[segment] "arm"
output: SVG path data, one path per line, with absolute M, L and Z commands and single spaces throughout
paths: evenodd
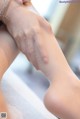
M 57 42 L 52 32 L 51 28 L 49 24 L 46 20 L 38 15 L 35 14 L 31 11 L 26 8 L 27 7 L 21 6 L 14 1 L 12 1 L 8 10 L 5 15 L 7 18 L 7 20 L 5 22 L 9 31 L 14 38 L 18 46 L 23 52 L 24 53 L 28 56 L 29 60 L 35 65 L 37 62 L 37 67 L 45 73 L 48 77 L 51 76 L 53 77 L 53 72 L 54 70 L 55 74 L 60 73 L 58 72 L 63 73 L 63 70 L 67 72 L 64 73 L 72 73 L 72 72 L 61 50 L 59 47 Z M 53 58 L 54 60 L 56 62 L 53 62 Z M 52 79 L 54 78 L 49 78 Z M 55 52 L 54 50 L 55 48 Z M 49 74 L 50 72 L 50 76 Z M 36 53 L 37 52 L 39 53 Z M 46 71 L 47 70 L 49 71 Z
M 8 30 L 15 40 L 15 43 L 16 41 L 18 47 L 27 57 L 30 62 L 32 62 L 32 63 L 38 70 L 38 66 L 35 58 L 34 51 L 34 43 L 36 43 L 36 41 L 39 45 L 39 42 L 44 42 L 44 39 L 41 39 L 40 36 L 43 35 L 45 35 L 41 33 L 43 32 L 41 31 L 45 30 L 47 35 L 50 28 L 50 26 L 48 22 L 43 18 L 41 16 L 34 13 L 31 8 L 33 8 L 33 5 L 32 7 L 31 3 L 26 6 L 21 5 L 17 4 L 17 2 L 16 1 L 12 1 L 8 9 L 4 15 L 5 17 L 4 16 L 3 20 L 6 25 Z M 47 56 L 46 48 L 45 47 L 45 42 L 43 46 L 42 45 L 42 50 L 40 47 L 40 49 L 42 60 L 44 60 L 43 56 Z M 40 33 L 42 34 L 38 35 L 40 31 Z
M 34 64 L 36 60 L 36 62 L 39 69 L 52 81 L 50 86 L 45 97 L 45 104 L 46 106 L 49 110 L 50 111 L 58 117 L 66 119 L 80 119 L 80 111 L 79 113 L 80 105 L 80 99 L 79 101 L 80 95 L 80 83 L 77 79 L 77 78 L 72 71 L 69 66 L 58 44 L 53 34 L 50 26 L 44 19 L 28 10 L 27 10 L 23 7 L 18 6 L 16 3 L 12 3 L 12 7 L 8 9 L 7 15 L 10 21 L 6 23 L 7 22 L 5 22 L 9 31 L 13 36 L 18 46 L 28 57 L 29 54 L 30 58 L 30 62 L 33 58 Z M 10 12 L 10 9 L 15 8 L 13 7 L 17 8 Z M 5 59 L 4 54 L 3 52 L 3 59 Z M 19 22 L 19 18 L 20 20 L 22 22 Z M 18 14 L 16 12 L 17 10 Z M 24 19 L 22 18 L 23 16 L 24 18 Z M 12 14 L 13 12 L 13 16 Z M 27 43 L 26 41 L 27 39 Z
M 71 71 L 67 63 L 67 62 L 62 53 L 54 36 L 51 28 L 48 22 L 38 15 L 34 13 L 28 9 L 31 6 L 27 6 L 27 8 L 23 6 L 19 6 L 16 2 L 12 2 L 11 5 L 8 10 L 6 14 L 6 16 L 9 20 L 9 22 L 5 22 L 9 31 L 14 38 L 18 46 L 23 52 L 24 53 L 30 58 L 29 60 L 33 59 L 33 64 L 36 64 L 34 63 L 36 60 L 38 68 L 42 70 L 44 72 L 48 69 L 50 71 L 46 71 L 47 72 L 46 74 L 47 76 L 47 73 L 52 72 L 52 74 L 55 68 L 55 73 L 60 70 L 62 66 L 64 67 L 62 69 L 66 68 L 64 69 L 66 70 L 68 68 L 70 72 L 72 72 Z M 44 68 L 39 64 L 42 64 L 38 62 L 39 60 L 42 61 Z M 55 61 L 55 63 L 53 63 L 53 58 Z M 57 64 L 59 64 L 58 69 L 57 68 Z M 36 51 L 38 51 L 39 52 L 35 54 Z M 38 57 L 42 58 L 38 60 Z M 50 54 L 50 51 L 54 51 L 52 52 Z M 46 66 L 46 62 L 48 62 L 47 64 Z M 32 4 L 31 7 L 33 7 Z M 16 12 L 17 10 L 18 14 Z M 33 53 L 34 55 L 34 56 L 32 55 Z M 39 55 L 39 56 L 36 55 L 40 54 Z M 19 21 L 20 18 L 20 23 Z M 52 70 L 53 68 L 53 71 L 50 70 Z M 23 18 L 24 16 L 24 20 Z M 56 51 L 56 53 L 54 52 Z M 63 63 L 64 65 L 62 65 Z M 12 10 L 13 9 L 15 10 Z M 55 48 L 55 51 L 54 50 Z M 59 68 L 60 66 L 60 69 Z M 44 69 L 41 69 L 42 68 Z

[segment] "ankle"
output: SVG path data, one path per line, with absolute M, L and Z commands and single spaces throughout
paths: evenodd
M 80 93 L 80 82 L 77 77 L 73 74 L 69 74 L 68 76 L 64 76 L 63 79 L 60 80 L 60 76 L 53 80 L 53 82 L 51 82 L 51 84 L 44 98 L 44 103 L 47 109 L 56 116 L 60 118 L 68 119 L 72 119 L 74 118 L 70 115 L 73 113 L 69 114 L 71 112 L 67 111 L 70 109 L 65 107 L 70 104 L 68 104 L 69 98 L 70 96 L 70 102 L 72 100 L 73 100 L 71 96 L 71 95 L 74 91 L 75 93 L 79 91 Z M 65 114 L 66 116 L 68 118 L 65 118 Z
M 14 0 L 10 0 L 10 2 L 8 6 L 6 11 L 4 13 L 2 17 L 2 21 L 7 25 L 9 21 L 10 23 L 10 20 L 12 16 L 14 11 L 17 11 L 16 8 L 21 5 L 17 4 L 19 3 Z
M 47 109 L 53 114 L 58 117 L 59 117 L 58 114 L 60 113 L 59 110 L 59 100 L 58 99 L 52 90 L 51 87 L 50 87 L 47 92 L 44 98 L 44 104 Z M 52 94 L 52 92 L 53 92 L 53 93 Z

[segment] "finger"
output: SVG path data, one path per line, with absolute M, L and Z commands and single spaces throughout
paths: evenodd
M 26 46 L 27 35 L 25 40 L 25 37 L 22 32 L 21 35 L 17 36 L 17 40 L 16 40 L 18 47 L 23 54 L 26 55 L 27 59 L 30 61 L 26 48 L 27 49 L 26 47 L 27 45 Z
M 42 34 L 38 34 L 34 37 L 36 37 L 36 42 L 35 43 L 37 47 L 38 52 L 43 62 L 46 63 L 48 62 L 48 56 L 47 51 L 45 38 L 43 32 Z
M 21 50 L 21 43 L 20 43 L 22 36 L 21 38 L 21 34 L 19 35 L 15 35 L 14 38 L 19 50 Z
M 32 37 L 31 40 L 29 37 L 28 41 L 25 42 L 27 42 L 27 46 L 28 54 L 30 61 L 34 66 L 38 71 L 38 66 L 37 61 L 35 55 L 34 48 L 33 41 Z
M 29 61 L 33 64 L 36 69 L 38 69 L 38 67 L 35 55 L 33 41 L 33 35 L 32 37 L 31 33 L 28 32 L 27 34 L 27 38 L 26 40 L 26 35 L 24 33 L 25 41 L 25 48 L 26 52 L 25 50 L 25 55 L 28 57 Z

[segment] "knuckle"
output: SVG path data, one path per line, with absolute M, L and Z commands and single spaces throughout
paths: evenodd
M 47 27 L 50 32 L 52 32 L 52 29 L 50 24 L 48 23 L 47 22 Z
M 18 33 L 14 34 L 14 39 L 18 41 L 22 39 L 23 33 Z
M 24 34 L 23 32 L 24 36 L 27 36 L 28 32 L 27 30 L 24 30 Z
M 25 41 L 28 39 L 29 35 L 28 31 L 26 29 L 25 31 L 24 29 L 23 33 L 22 37 L 23 35 L 22 40 Z
M 37 26 L 33 28 L 34 33 L 36 34 L 40 34 L 40 30 L 41 31 L 39 26 Z
M 15 40 L 16 38 L 17 40 L 18 36 L 17 34 L 13 34 Z
M 29 29 L 24 31 L 24 36 L 27 38 L 32 36 L 33 34 L 33 33 L 32 29 Z

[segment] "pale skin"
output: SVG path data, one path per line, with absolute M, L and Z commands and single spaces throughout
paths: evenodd
M 30 56 L 32 58 L 30 59 L 34 59 L 34 57 L 35 57 L 37 64 L 38 69 L 42 71 L 48 78 L 51 82 L 50 86 L 44 98 L 44 103 L 48 110 L 54 114 L 56 116 L 62 119 L 80 119 L 80 115 L 79 111 L 80 107 L 80 82 L 73 72 L 72 71 L 69 66 L 58 44 L 50 27 L 48 23 L 48 25 L 42 24 L 44 23 L 39 21 L 40 25 L 45 27 L 42 28 L 44 29 L 40 29 L 38 26 L 38 31 L 35 32 L 36 33 L 35 35 L 34 32 L 29 32 L 34 34 L 31 35 L 33 36 L 34 35 L 33 42 L 32 41 L 34 48 L 34 52 L 33 50 L 34 55 Z M 20 9 L 21 11 L 20 15 L 21 15 L 25 16 L 26 14 L 30 16 L 32 18 L 31 16 L 34 15 L 30 10 L 30 12 L 26 12 L 26 11 L 25 8 L 21 7 L 18 7 L 17 10 Z M 13 32 L 10 33 L 14 36 L 13 33 L 14 35 L 13 23 L 14 25 L 16 24 L 17 26 L 17 23 L 14 18 L 14 20 L 16 23 L 11 22 L 10 26 L 7 26 L 9 31 L 9 27 Z M 1 49 L 1 54 L 3 54 L 1 57 L 3 58 L 7 65 L 8 64 L 7 59 L 2 51 Z M 20 27 L 17 31 L 21 29 L 22 28 L 25 28 L 23 24 L 23 27 L 21 25 Z M 6 66 L 4 72 L 8 67 L 8 65 Z M 10 15 L 10 12 L 6 13 L 9 15 Z M 21 38 L 23 35 L 17 37 Z M 30 60 L 33 64 L 35 66 L 32 60 Z M 23 12 L 24 10 L 25 14 L 23 14 L 22 10 Z M 14 44 L 15 43 L 13 41 L 12 44 Z M 26 54 L 26 50 L 24 53 Z M 2 70 L 2 74 L 4 73 Z M 44 19 L 43 22 L 44 20 L 46 24 L 46 22 Z M 15 13 L 14 13 L 15 15 L 17 14 Z M 19 28 L 19 26 L 16 27 Z M 9 38 L 11 37 L 9 36 L 8 36 Z M 16 38 L 15 42 L 17 40 Z M 36 17 L 39 18 L 41 17 Z M 20 42 L 22 43 L 21 40 Z M 31 48 L 32 50 L 32 45 Z M 44 50 L 43 48 L 44 45 Z M 12 27 L 11 25 L 12 23 Z M 19 33 L 18 31 L 17 33 Z M 29 35 L 31 34 L 27 34 Z M 14 46 L 16 45 L 12 45 Z M 47 52 L 47 54 L 45 53 Z M 11 20 L 12 22 L 12 19 Z M 31 38 L 32 40 L 32 37 Z M 12 42 L 12 39 L 11 40 Z M 46 49 L 46 52 L 45 51 Z
M 8 115 L 8 119 L 10 119 L 8 110 L 6 104 L 6 100 L 5 102 L 3 94 L 0 88 L 0 112 L 6 112 Z
M 17 46 L 8 32 L 4 26 L 1 26 L 0 29 L 0 78 L 1 80 L 4 73 L 10 65 L 15 58 L 19 52 L 18 48 L 17 47 Z M 7 114 L 7 119 L 11 119 L 8 109 L 6 103 L 5 99 L 2 92 L 1 87 L 0 90 L 0 112 L 6 112 Z M 20 3 L 23 1 L 16 1 Z M 0 2 L 1 4 L 1 0 Z
M 18 50 L 16 45 L 12 38 L 8 32 L 5 28 L 4 26 L 0 27 L 0 78 L 1 80 L 4 73 L 10 65 L 15 58 L 19 52 L 19 50 Z M 7 112 L 7 114 L 8 118 L 6 119 L 11 119 L 9 114 L 8 111 L 5 99 L 4 100 L 3 94 L 1 88 L 0 89 L 0 112 Z
M 34 43 L 37 44 L 39 44 L 39 41 L 43 43 L 44 41 L 44 39 L 41 39 L 39 35 L 37 34 L 43 30 L 44 31 L 46 31 L 45 34 L 41 34 L 44 35 L 46 35 L 47 34 L 49 29 L 51 29 L 49 24 L 45 19 L 29 10 L 28 11 L 29 7 L 27 5 L 27 9 L 26 6 L 21 5 L 14 1 L 13 0 L 10 4 L 9 8 L 8 9 L 4 15 L 6 16 L 6 20 L 4 17 L 3 20 L 6 25 L 8 30 L 15 40 L 15 43 L 16 41 L 18 47 L 27 57 L 30 62 L 32 62 L 32 63 L 38 70 L 38 66 L 36 62 L 35 56 L 33 55 L 34 53 Z M 45 42 L 43 46 L 42 45 L 42 50 L 40 47 L 39 49 L 41 53 L 40 55 L 42 56 L 42 60 L 46 61 L 45 60 L 44 57 L 47 56 L 47 53 L 45 49 L 46 48 L 45 46 Z M 31 6 L 31 4 L 28 5 Z M 39 39 L 41 40 L 38 40 Z

